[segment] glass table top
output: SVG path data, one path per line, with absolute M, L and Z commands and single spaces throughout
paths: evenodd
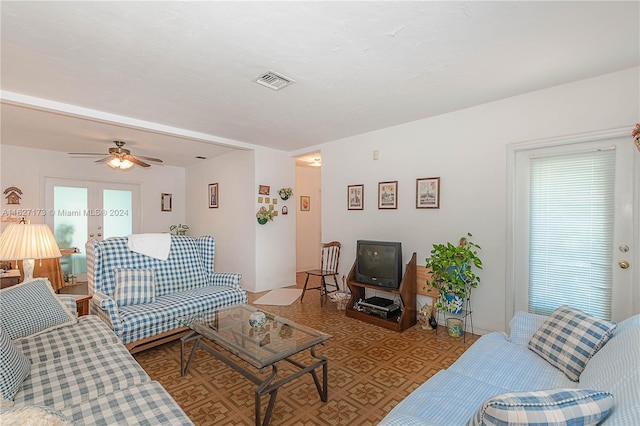
M 188 326 L 199 334 L 241 358 L 255 367 L 261 369 L 309 348 L 324 342 L 332 337 L 332 336 L 256 308 L 249 305 L 236 305 L 218 310 L 214 319 L 192 321 Z M 249 316 L 256 311 L 264 312 L 266 320 L 265 326 L 258 328 L 252 327 L 249 323 Z

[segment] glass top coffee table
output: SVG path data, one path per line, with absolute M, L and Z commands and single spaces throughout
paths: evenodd
M 214 319 L 189 321 L 187 325 L 193 331 L 181 339 L 181 375 L 186 376 L 197 348 L 203 349 L 257 385 L 255 393 L 255 425 L 261 425 L 261 395 L 271 394 L 265 415 L 263 425 L 269 424 L 278 390 L 281 386 L 307 373 L 311 374 L 321 399 L 325 403 L 328 398 L 327 375 L 328 359 L 316 354 L 316 346 L 323 343 L 332 336 L 260 310 L 267 317 L 264 326 L 257 328 L 249 324 L 250 315 L 259 310 L 249 305 L 237 305 L 217 310 Z M 274 382 L 278 372 L 277 363 L 284 360 L 299 368 L 293 373 Z M 266 379 L 257 376 L 228 355 L 229 352 L 262 372 L 271 366 L 271 373 Z M 308 349 L 313 360 L 318 360 L 309 365 L 305 365 L 291 357 Z M 185 361 L 185 343 L 195 341 L 189 357 Z M 314 370 L 322 366 L 322 384 Z M 221 352 L 210 345 L 203 343 L 202 338 L 212 342 Z

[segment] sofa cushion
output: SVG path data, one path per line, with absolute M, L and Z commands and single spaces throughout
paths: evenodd
M 448 370 L 474 379 L 489 384 L 502 387 L 507 391 L 513 392 L 552 389 L 557 388 L 574 388 L 578 385 L 569 379 L 565 374 L 533 352 L 524 345 L 514 344 L 499 332 L 493 332 L 482 336 L 451 365 Z M 512 374 L 515 370 L 519 374 Z
M 590 358 L 609 340 L 616 325 L 611 322 L 598 319 L 588 315 L 581 311 L 565 306 L 561 306 L 552 313 L 534 335 L 529 343 L 529 348 L 559 369 L 571 380 L 578 381 L 581 374 Z
M 150 381 L 149 377 L 123 345 L 118 343 L 104 346 L 88 352 L 78 352 L 71 355 L 32 365 L 30 375 L 24 382 L 22 388 L 15 396 L 14 400 L 16 405 L 45 405 L 60 410 L 65 407 L 91 401 L 101 396 L 142 383 Z
M 184 425 L 194 425 L 191 421 L 168 393 L 158 382 L 151 381 L 106 394 L 90 400 L 86 403 L 67 407 L 59 410 L 76 425 L 169 425 L 173 426 Z
M 76 317 L 55 294 L 48 280 L 43 278 L 39 278 L 0 290 L 0 305 L 5 308 L 10 306 L 10 314 L 0 316 L 0 326 L 9 336 L 11 340 L 20 339 L 76 323 Z
M 12 400 L 24 381 L 28 377 L 31 368 L 31 364 L 28 358 L 14 346 L 9 337 L 6 333 L 0 330 L 0 364 L 2 367 L 0 370 L 0 393 L 2 397 L 7 400 Z
M 154 270 L 149 268 L 141 269 L 121 268 L 114 268 L 115 288 L 113 298 L 119 306 L 133 305 L 137 304 L 150 303 L 154 302 L 156 295 L 156 282 Z
M 36 426 L 71 426 L 72 424 L 67 418 L 58 411 L 44 406 L 25 406 L 23 407 L 17 407 L 6 410 L 2 410 L 1 415 L 2 424 L 9 426 L 17 426 L 21 425 Z
M 402 425 L 406 416 L 422 418 L 427 425 L 464 425 L 483 402 L 490 396 L 507 392 L 504 388 L 487 384 L 465 376 L 446 370 L 440 371 L 419 387 L 392 409 L 378 426 Z
M 224 286 L 209 286 L 200 288 L 158 296 L 155 302 L 150 304 L 122 306 L 119 310 L 122 328 L 121 337 L 122 342 L 126 344 L 181 327 L 192 317 L 208 317 L 214 314 L 216 309 L 236 304 L 247 303 L 246 291 Z
M 603 421 L 609 414 L 613 405 L 613 396 L 608 392 L 578 389 L 555 389 L 557 390 L 509 393 L 493 396 L 483 403 L 481 407 L 468 422 L 468 426 L 536 425 L 567 424 L 584 425 L 596 425 Z
M 58 358 L 67 357 L 79 352 L 94 352 L 103 346 L 118 343 L 118 338 L 110 328 L 95 315 L 89 315 L 78 318 L 77 324 L 73 326 L 60 328 L 25 339 L 14 342 L 17 348 L 34 364 L 50 361 Z

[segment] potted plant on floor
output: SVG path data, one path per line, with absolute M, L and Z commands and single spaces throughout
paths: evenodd
M 480 277 L 474 272 L 474 268 L 482 270 L 482 261 L 477 255 L 477 250 L 482 248 L 468 238 L 473 236 L 470 232 L 455 244 L 448 242 L 444 244 L 433 244 L 430 257 L 426 258 L 426 268 L 431 270 L 432 278 L 426 283 L 438 292 L 439 298 L 435 305 L 437 309 L 443 310 L 453 313 L 461 313 L 465 300 L 470 294 L 471 289 L 477 287 L 480 282 Z

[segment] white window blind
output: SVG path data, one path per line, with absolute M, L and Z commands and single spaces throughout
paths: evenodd
M 529 292 L 528 308 L 531 313 L 548 314 L 558 307 L 566 304 L 603 319 L 611 318 L 613 220 L 614 216 L 615 151 L 610 150 L 531 159 Z

